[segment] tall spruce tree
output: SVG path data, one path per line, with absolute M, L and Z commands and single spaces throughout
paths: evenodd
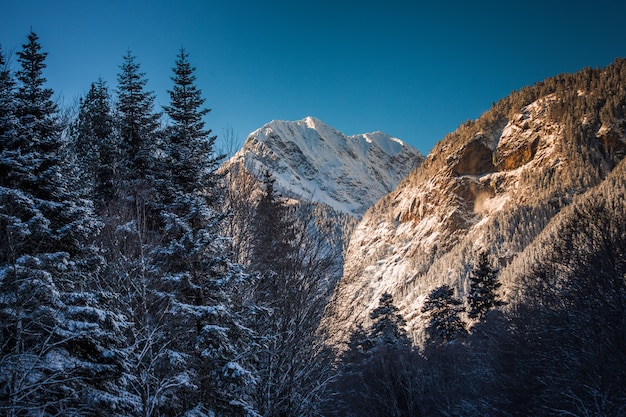
M 504 304 L 498 297 L 497 291 L 501 285 L 498 281 L 498 270 L 492 266 L 487 252 L 480 252 L 478 260 L 469 277 L 470 283 L 470 289 L 468 297 L 468 302 L 469 306 L 468 317 L 475 319 L 482 320 L 489 310 Z
M 170 341 L 169 349 L 185 362 L 178 372 L 186 372 L 189 382 L 178 387 L 179 394 L 184 392 L 186 400 L 179 404 L 184 408 L 167 412 L 184 412 L 193 409 L 209 410 L 219 414 L 244 415 L 254 410 L 249 397 L 253 374 L 244 361 L 240 360 L 252 339 L 252 334 L 242 323 L 242 319 L 234 308 L 232 298 L 233 292 L 245 277 L 237 265 L 228 262 L 225 240 L 219 233 L 219 224 L 224 216 L 221 212 L 223 198 L 216 171 L 221 157 L 215 155 L 213 148 L 215 139 L 205 127 L 203 117 L 209 110 L 202 108 L 204 100 L 195 84 L 194 68 L 189 65 L 187 53 L 181 49 L 174 68 L 173 87 L 170 91 L 170 104 L 165 109 L 172 123 L 166 131 L 163 171 L 159 176 L 160 210 L 163 229 L 159 243 L 151 251 L 154 273 L 159 277 L 157 290 L 165 310 L 168 325 L 164 327 Z
M 140 64 L 136 62 L 136 58 L 129 50 L 124 57 L 117 77 L 118 81 L 117 92 L 118 96 L 117 109 L 119 116 L 119 131 L 122 143 L 122 147 L 128 159 L 125 168 L 129 171 L 128 178 L 144 180 L 150 176 L 154 168 L 154 158 L 158 137 L 160 114 L 154 111 L 154 104 L 155 96 L 153 92 L 145 90 L 147 80 L 144 73 L 140 72 Z
M 393 296 L 389 293 L 384 293 L 380 298 L 378 307 L 371 312 L 370 317 L 373 321 L 370 332 L 369 337 L 375 344 L 379 344 L 388 347 L 393 347 L 410 346 L 411 344 L 405 329 L 406 322 L 403 317 L 399 314 L 398 309 L 393 303 Z
M 205 128 L 204 118 L 211 110 L 202 107 L 205 101 L 200 90 L 195 84 L 196 78 L 194 74 L 195 68 L 190 65 L 186 51 L 182 48 L 177 58 L 173 78 L 174 85 L 169 92 L 171 104 L 163 107 L 171 120 L 171 124 L 167 129 L 167 148 L 168 164 L 172 182 L 175 186 L 174 192 L 196 193 L 199 191 L 216 190 L 218 177 L 216 171 L 225 156 L 215 154 L 214 146 L 216 138 L 209 129 Z M 221 204 L 220 200 L 214 203 Z
M 447 285 L 442 285 L 432 291 L 429 295 L 422 308 L 422 313 L 426 313 L 429 319 L 429 323 L 426 329 L 430 342 L 436 344 L 449 342 L 465 334 L 465 325 L 459 315 L 463 310 L 461 301 L 454 297 L 454 289 Z
M 45 57 L 36 34 L 31 32 L 21 51 L 17 53 L 20 68 L 16 74 L 18 82 L 14 95 L 4 72 L 3 105 L 9 104 L 9 111 L 14 112 L 13 128 L 3 131 L 1 145 L 2 171 L 10 173 L 0 178 L 0 225 L 3 230 L 0 247 L 0 333 L 1 337 L 0 376 L 2 413 L 6 415 L 83 415 L 85 409 L 96 409 L 94 402 L 115 394 L 115 387 L 94 384 L 114 375 L 118 364 L 109 354 L 108 344 L 116 321 L 101 309 L 97 297 L 88 291 L 94 271 L 100 264 L 89 243 L 99 225 L 93 215 L 90 201 L 83 199 L 70 180 L 74 162 L 60 124 L 56 106 L 51 99 L 53 91 L 44 87 Z
M 121 160 L 119 137 L 114 126 L 115 122 L 111 107 L 111 97 L 105 81 L 101 78 L 96 82 L 91 84 L 90 90 L 81 101 L 77 119 L 72 127 L 73 138 L 75 142 L 75 146 L 81 169 L 93 190 L 93 199 L 98 207 L 102 207 L 111 200 L 115 192 L 115 182 L 118 177 L 118 173 Z

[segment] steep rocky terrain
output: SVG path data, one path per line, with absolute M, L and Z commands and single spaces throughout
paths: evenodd
M 423 164 L 367 212 L 353 234 L 345 259 L 344 275 L 338 287 L 325 324 L 332 329 L 336 342 L 344 340 L 356 323 L 369 324 L 369 315 L 384 292 L 390 292 L 408 323 L 409 332 L 417 342 L 422 338 L 423 322 L 421 307 L 430 290 L 443 284 L 451 284 L 460 298 L 468 292 L 468 275 L 479 252 L 488 251 L 498 264 L 501 274 L 503 296 L 510 300 L 516 295 L 518 278 L 530 263 L 530 251 L 534 263 L 551 252 L 544 239 L 539 247 L 535 242 L 549 224 L 564 222 L 563 216 L 574 216 L 568 206 L 599 187 L 626 154 L 626 61 L 618 60 L 604 70 L 586 69 L 578 73 L 561 75 L 513 93 L 498 103 L 478 120 L 464 124 L 437 144 Z
M 275 188 L 280 195 L 301 201 L 322 203 L 341 213 L 360 218 L 370 206 L 391 190 L 412 170 L 420 164 L 423 158 L 419 152 L 399 139 L 380 132 L 347 136 L 311 116 L 296 122 L 273 121 L 250 134 L 242 148 L 226 163 L 225 167 L 241 166 L 260 179 L 267 170 L 276 180 Z

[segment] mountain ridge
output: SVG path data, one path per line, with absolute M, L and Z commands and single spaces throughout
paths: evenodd
M 274 120 L 251 133 L 242 147 L 225 165 L 239 164 L 260 177 L 266 169 L 272 173 L 276 182 L 276 190 L 283 196 L 304 201 L 323 203 L 342 213 L 358 218 L 383 195 L 392 190 L 408 172 L 418 166 L 423 158 L 419 151 L 407 145 L 401 140 L 381 132 L 376 132 L 347 136 L 316 118 L 310 116 L 295 122 Z

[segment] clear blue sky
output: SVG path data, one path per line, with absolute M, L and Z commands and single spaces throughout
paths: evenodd
M 476 118 L 511 91 L 563 72 L 574 72 L 586 66 L 603 68 L 617 57 L 626 57 L 626 0 L 565 1 L 406 1 L 248 0 L 76 1 L 10 0 L 0 6 L 0 42 L 5 52 L 19 50 L 31 28 L 39 35 L 44 51 L 48 51 L 47 83 L 67 105 L 85 93 L 93 81 L 102 76 L 113 90 L 123 54 L 130 48 L 149 80 L 147 88 L 157 93 L 157 104 L 168 104 L 171 70 L 180 47 L 184 46 L 197 70 L 197 82 L 211 111 L 205 121 L 218 136 L 230 127 L 243 142 L 247 134 L 273 119 L 296 120 L 312 115 L 349 135 L 380 130 L 400 138 L 426 154 L 438 140 L 466 120 Z

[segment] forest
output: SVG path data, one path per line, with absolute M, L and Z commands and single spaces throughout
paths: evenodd
M 422 313 L 430 317 L 423 346 L 412 343 L 392 296 L 384 293 L 371 316 L 372 326 L 356 328 L 345 346 L 327 345 L 327 330 L 319 326 L 336 281 L 338 254 L 323 232 L 333 228 L 331 216 L 322 224 L 314 206 L 288 204 L 275 192 L 270 172 L 259 181 L 219 170 L 225 156 L 216 152 L 216 136 L 204 125 L 208 111 L 187 52 L 182 48 L 174 60 L 169 104 L 158 110 L 136 57 L 129 51 L 123 56 L 114 90 L 103 79 L 95 80 L 73 114 L 58 107 L 45 83 L 46 56 L 36 33 L 31 32 L 16 55 L 16 66 L 0 49 L 0 414 L 8 416 L 175 416 L 198 417 L 253 416 L 626 416 L 626 210 L 624 203 L 626 168 L 622 154 L 614 155 L 616 166 L 593 192 L 577 200 L 545 239 L 550 255 L 519 276 L 520 298 L 509 302 L 500 296 L 499 268 L 489 252 L 476 253 L 469 295 L 462 300 L 445 284 L 428 294 Z M 501 118 L 512 105 L 568 83 L 568 92 L 580 83 L 592 89 L 598 73 L 587 69 L 571 78 L 558 78 L 519 92 L 495 105 L 490 117 Z M 625 109 L 626 60 L 617 60 L 612 67 L 621 92 L 606 98 L 597 115 L 611 119 Z M 577 117 L 565 95 L 551 117 Z M 468 123 L 460 129 L 476 129 L 476 123 Z

